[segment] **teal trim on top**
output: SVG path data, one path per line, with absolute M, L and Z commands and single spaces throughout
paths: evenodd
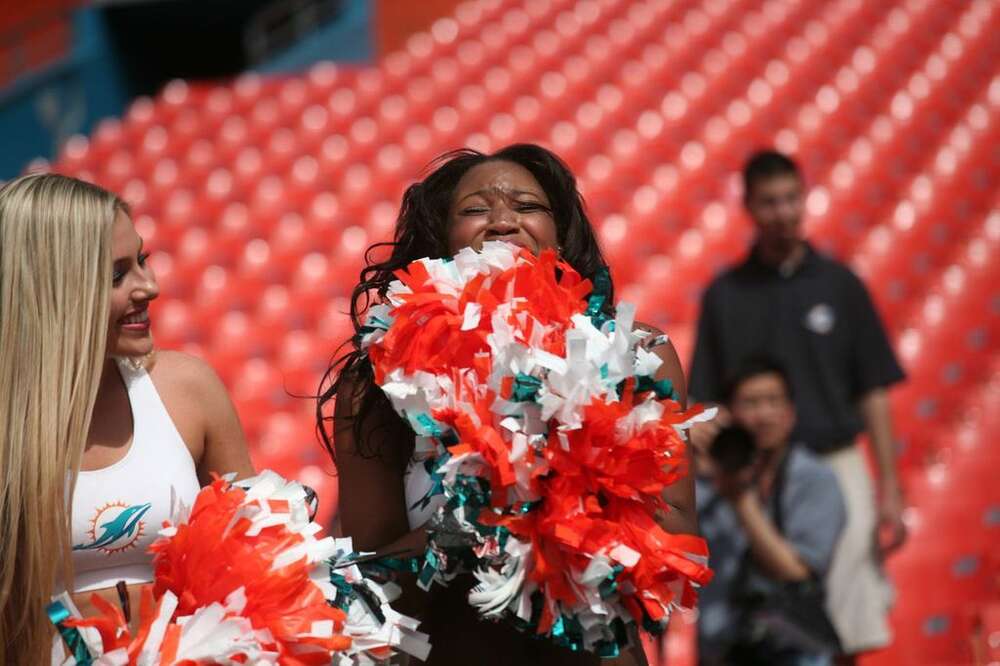
M 52 160 L 64 141 L 74 134 L 89 133 L 95 124 L 104 117 L 121 115 L 130 97 L 124 74 L 111 44 L 102 12 L 93 8 L 84 8 L 73 13 L 73 42 L 69 54 L 61 60 L 19 78 L 0 91 L 0 144 L 4 148 L 0 153 L 0 178 L 5 180 L 19 175 L 30 160 L 40 157 Z

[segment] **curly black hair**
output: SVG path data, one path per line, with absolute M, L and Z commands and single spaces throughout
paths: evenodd
M 360 332 L 365 314 L 373 299 L 384 297 L 396 271 L 423 257 L 440 258 L 450 256 L 448 245 L 449 212 L 454 192 L 462 177 L 471 169 L 486 162 L 501 161 L 516 163 L 529 171 L 545 192 L 550 202 L 562 258 L 585 278 L 593 281 L 607 266 L 572 173 L 562 160 L 550 151 L 535 144 L 514 144 L 490 154 L 468 149 L 450 151 L 433 160 L 428 167 L 429 175 L 409 187 L 404 194 L 392 241 L 376 243 L 368 248 L 365 255 L 366 264 L 352 293 L 349 310 L 356 336 L 340 347 L 349 349 L 333 361 L 323 376 L 316 407 L 317 430 L 324 447 L 334 459 L 334 428 L 351 426 L 359 455 L 378 456 L 380 452 L 367 445 L 362 435 L 364 424 L 371 415 L 386 410 L 392 414 L 391 406 L 381 390 L 374 384 L 372 367 L 366 355 L 360 348 Z M 335 399 L 348 376 L 353 384 L 358 406 L 349 423 L 337 424 L 333 416 L 327 413 L 328 404 Z M 609 309 L 614 302 L 612 289 L 606 302 Z M 392 250 L 385 259 L 386 250 Z

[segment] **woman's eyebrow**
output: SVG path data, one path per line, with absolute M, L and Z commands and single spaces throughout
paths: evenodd
M 542 194 L 538 192 L 529 190 L 510 190 L 509 194 L 516 196 L 521 196 L 528 195 L 540 199 L 544 198 Z
M 135 254 L 136 256 L 142 253 L 144 249 L 144 241 L 141 236 L 139 239 L 139 245 L 138 249 Z M 131 254 L 113 258 L 113 262 L 116 263 L 132 258 Z
M 478 190 L 470 193 L 462 197 L 456 201 L 456 205 L 467 199 L 474 196 L 483 196 L 489 190 L 481 189 L 483 190 Z
M 529 190 L 511 189 L 495 187 L 488 187 L 472 192 L 462 197 L 456 201 L 456 205 L 468 198 L 475 196 L 485 196 L 492 193 L 504 196 L 513 196 L 515 197 L 528 195 L 544 201 L 544 197 L 540 192 Z

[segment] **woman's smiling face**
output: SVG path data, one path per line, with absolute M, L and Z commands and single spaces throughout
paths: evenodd
M 141 357 L 152 351 L 153 346 L 148 311 L 149 303 L 158 296 L 159 290 L 153 271 L 146 261 L 148 256 L 129 216 L 119 211 L 112 229 L 113 273 L 107 348 L 108 355 L 122 357 Z

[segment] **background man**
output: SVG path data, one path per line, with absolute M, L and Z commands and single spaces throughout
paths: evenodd
M 847 652 L 854 654 L 887 645 L 891 638 L 887 618 L 892 593 L 881 572 L 880 557 L 900 545 L 906 536 L 901 516 L 903 506 L 894 463 L 892 430 L 887 388 L 904 377 L 865 286 L 846 266 L 815 251 L 803 236 L 802 223 L 805 186 L 798 166 L 786 156 L 771 150 L 753 154 L 744 169 L 744 204 L 756 227 L 756 240 L 747 259 L 715 279 L 704 293 L 691 372 L 690 393 L 700 401 L 719 401 L 724 380 L 746 359 L 763 354 L 777 358 L 787 369 L 795 397 L 797 424 L 792 437 L 823 457 L 835 471 L 846 503 L 848 523 L 837 549 L 827 582 L 830 613 Z M 868 431 L 878 466 L 878 498 L 857 441 L 860 431 Z M 693 446 L 705 448 L 729 417 L 720 409 L 720 419 L 692 431 Z M 880 545 L 877 536 L 880 526 L 886 536 Z

